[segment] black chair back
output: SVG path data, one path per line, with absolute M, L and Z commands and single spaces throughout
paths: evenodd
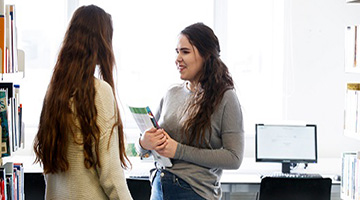
M 266 177 L 262 179 L 260 187 L 259 200 L 330 200 L 331 192 L 331 188 L 332 180 L 329 178 L 286 178 L 270 177 Z

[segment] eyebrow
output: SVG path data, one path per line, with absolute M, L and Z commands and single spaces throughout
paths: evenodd
M 177 48 L 175 48 L 176 51 L 189 50 L 190 50 L 190 48 L 184 47 L 179 49 Z

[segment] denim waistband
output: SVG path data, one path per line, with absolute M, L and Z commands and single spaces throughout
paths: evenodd
M 166 180 L 164 179 L 169 180 L 176 181 L 176 180 L 178 177 L 174 174 L 164 169 L 158 169 L 156 172 L 156 176 L 160 176 L 162 180 Z

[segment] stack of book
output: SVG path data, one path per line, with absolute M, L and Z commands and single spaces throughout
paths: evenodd
M 360 156 L 359 152 L 344 152 L 342 156 L 342 169 L 341 190 L 341 199 L 346 200 L 351 200 L 360 199 Z
M 6 82 L 0 82 L 0 118 L 1 122 L 0 125 L 0 129 L 2 137 L 1 150 L 1 157 L 11 156 L 12 153 L 16 151 L 20 148 L 24 148 L 24 124 L 22 120 L 22 105 L 20 102 L 20 86 L 14 84 L 10 82 L 4 83 Z
M 24 192 L 24 171 L 23 164 L 21 163 L 14 163 L 10 162 L 0 167 L 0 199 L 3 200 L 11 199 L 12 200 L 21 200 L 25 199 Z
M 23 71 L 23 51 L 17 49 L 17 37 L 16 16 L 15 5 L 5 5 L 4 0 L 0 0 L 0 54 L 1 52 L 0 61 L 0 73 L 13 73 Z
M 345 105 L 346 103 L 345 111 L 344 126 L 345 134 L 351 136 L 352 136 L 360 138 L 360 83 L 348 83 L 347 85 L 346 96 L 346 100 Z

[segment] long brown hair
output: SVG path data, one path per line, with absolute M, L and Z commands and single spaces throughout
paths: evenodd
M 204 60 L 204 63 L 199 80 L 196 90 L 189 99 L 184 113 L 187 117 L 183 124 L 183 128 L 187 139 L 187 143 L 196 146 L 201 146 L 202 144 L 209 145 L 205 133 L 207 129 L 209 132 L 209 142 L 211 135 L 211 117 L 218 105 L 221 101 L 225 92 L 230 89 L 234 88 L 233 80 L 229 72 L 227 67 L 220 58 L 220 47 L 218 39 L 212 29 L 202 23 L 195 23 L 185 28 L 181 33 L 183 35 L 187 37 L 191 45 L 195 46 Z
M 97 116 L 97 110 L 95 104 L 95 96 L 94 75 L 96 66 L 99 65 L 100 77 L 111 86 L 116 102 L 116 95 L 114 87 L 113 72 L 115 64 L 112 43 L 113 29 L 111 16 L 102 9 L 93 5 L 79 7 L 73 15 L 64 38 L 47 92 L 44 100 L 37 134 L 34 141 L 34 149 L 36 156 L 35 163 L 42 163 L 45 174 L 50 173 L 63 172 L 69 169 L 69 164 L 67 156 L 68 138 L 73 137 L 74 115 L 77 117 L 83 137 L 82 143 L 84 147 L 84 165 L 88 168 L 100 166 L 99 147 L 100 129 L 96 122 Z M 128 159 L 125 152 L 123 125 L 121 120 L 117 102 L 116 104 L 116 122 L 112 128 L 112 133 L 116 128 L 119 134 L 120 158 L 123 168 L 126 168 Z M 93 155 L 92 146 L 94 142 L 95 155 Z

